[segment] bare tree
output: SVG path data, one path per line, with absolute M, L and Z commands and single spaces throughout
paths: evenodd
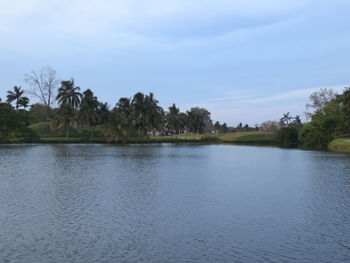
M 263 122 L 260 126 L 260 130 L 270 132 L 278 132 L 281 126 L 281 124 L 277 121 L 272 121 L 271 120 Z
M 32 71 L 28 74 L 25 75 L 25 82 L 32 87 L 30 93 L 36 97 L 45 105 L 46 109 L 46 121 L 49 117 L 49 115 L 54 99 L 55 91 L 59 82 L 56 78 L 56 71 L 50 67 L 46 66 L 39 70 L 38 72 Z
M 310 95 L 311 104 L 307 104 L 306 107 L 307 110 L 312 109 L 314 110 L 314 112 L 319 110 L 320 111 L 322 112 L 324 107 L 326 106 L 326 104 L 336 98 L 337 93 L 336 93 L 331 89 L 323 88 L 319 91 L 315 92 Z M 313 113 L 311 112 L 305 112 L 306 116 L 309 118 L 311 117 Z

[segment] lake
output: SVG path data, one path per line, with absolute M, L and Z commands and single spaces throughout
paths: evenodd
M 0 262 L 237 262 L 350 262 L 350 155 L 324 152 L 295 150 L 266 147 L 223 145 L 133 145 L 125 146 L 84 144 L 58 145 L 18 145 L 0 146 Z

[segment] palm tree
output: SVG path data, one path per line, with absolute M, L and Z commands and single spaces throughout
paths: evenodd
M 29 99 L 26 97 L 21 97 L 18 101 L 18 105 L 24 108 L 25 109 L 27 108 L 29 103 Z
M 21 87 L 14 86 L 14 91 L 7 91 L 7 103 L 11 104 L 14 101 L 16 101 L 15 106 L 16 104 L 16 110 L 17 112 L 20 105 L 23 106 L 25 105 L 25 107 L 28 106 L 29 100 L 27 97 L 22 96 L 24 92 L 21 88 Z
M 66 138 L 70 137 L 69 136 L 69 132 L 72 120 L 73 122 L 75 118 L 75 112 L 72 106 L 68 104 L 62 104 L 59 109 L 56 116 L 53 121 L 53 124 L 57 129 L 66 128 Z
M 147 129 L 148 127 L 147 136 L 151 130 L 154 134 L 156 130 L 158 130 L 162 124 L 163 122 L 164 116 L 164 112 L 163 108 L 158 105 L 159 101 L 154 98 L 154 93 L 150 93 L 150 94 L 145 96 L 145 101 L 146 115 L 148 120 L 148 124 Z
M 61 82 L 61 86 L 58 91 L 58 95 L 57 95 L 56 99 L 59 103 L 61 105 L 67 104 L 73 107 L 73 108 L 77 108 L 79 106 L 82 95 L 80 92 L 80 87 L 76 86 L 75 85 L 73 77 L 71 80 L 63 81 Z
M 131 103 L 131 99 L 124 97 L 119 99 L 119 100 L 109 116 L 110 117 L 108 121 L 105 126 L 105 127 L 110 138 L 117 137 L 115 138 L 122 139 L 125 143 L 128 137 L 135 135 L 135 125 L 133 107 Z
M 155 99 L 153 93 L 146 95 L 138 91 L 134 96 L 131 102 L 133 118 L 134 125 L 138 132 L 140 136 L 149 135 L 150 131 L 154 131 L 159 128 L 162 123 L 164 114 L 163 110 L 158 104 L 158 100 Z
M 290 116 L 290 112 L 286 112 L 288 113 L 283 114 L 283 116 L 280 120 L 280 122 L 282 125 L 283 126 L 288 126 L 290 122 L 290 121 L 294 118 Z
M 93 92 L 89 89 L 83 93 L 82 101 L 81 99 L 81 101 L 79 114 L 79 118 L 90 130 L 90 139 L 92 142 L 93 135 L 93 131 L 92 126 L 97 124 L 100 119 L 100 117 L 98 113 L 98 107 L 99 103 L 97 99 L 93 94 Z
M 175 104 L 174 104 L 170 107 L 169 108 L 169 112 L 166 116 L 167 127 L 173 132 L 174 132 L 177 134 L 178 134 L 181 128 L 181 125 L 180 112 L 178 108 L 177 109 Z
M 134 95 L 134 96 L 131 102 L 132 107 L 133 119 L 133 123 L 139 134 L 139 135 L 143 136 L 145 131 L 147 128 L 148 124 L 148 120 L 146 114 L 146 109 L 145 96 L 143 93 L 139 92 Z

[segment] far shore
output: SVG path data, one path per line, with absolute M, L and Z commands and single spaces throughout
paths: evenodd
M 277 133 L 262 131 L 245 131 L 220 134 L 205 133 L 203 134 L 187 132 L 189 133 L 176 134 L 165 136 L 131 137 L 117 138 L 119 137 L 108 138 L 104 136 L 99 129 L 96 129 L 92 137 L 91 135 L 87 130 L 78 131 L 71 128 L 71 134 L 68 138 L 60 132 L 51 128 L 49 123 L 44 122 L 28 126 L 29 128 L 39 136 L 33 140 L 27 140 L 24 138 L 11 137 L 5 144 L 18 144 L 31 143 L 54 144 L 85 144 L 89 143 L 108 144 L 116 144 L 120 145 L 137 144 L 171 143 L 178 144 L 222 144 L 241 145 L 264 146 L 272 146 L 281 147 Z M 332 152 L 350 153 L 350 138 L 338 138 L 328 143 L 328 148 L 320 149 L 307 149 L 310 150 L 328 150 Z M 293 147 L 294 148 L 298 148 L 297 145 Z
M 12 139 L 7 143 L 26 143 L 30 142 L 39 143 L 99 143 L 122 144 L 137 144 L 160 143 L 210 143 L 221 144 L 221 143 L 238 144 L 271 145 L 278 145 L 278 141 L 277 136 L 273 133 L 258 131 L 251 132 L 239 132 L 223 134 L 202 134 L 188 133 L 176 135 L 162 136 L 137 137 L 131 138 L 114 138 L 113 140 L 109 140 L 101 136 L 97 136 L 90 138 L 78 135 L 70 137 L 56 136 L 40 136 L 37 140 L 31 141 L 27 141 L 19 139 Z

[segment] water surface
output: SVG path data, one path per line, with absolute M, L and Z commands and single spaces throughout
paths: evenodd
M 257 262 L 350 262 L 350 155 L 260 147 L 220 145 L 163 145 L 110 146 L 106 145 L 22 145 L 0 146 L 0 262 Z

